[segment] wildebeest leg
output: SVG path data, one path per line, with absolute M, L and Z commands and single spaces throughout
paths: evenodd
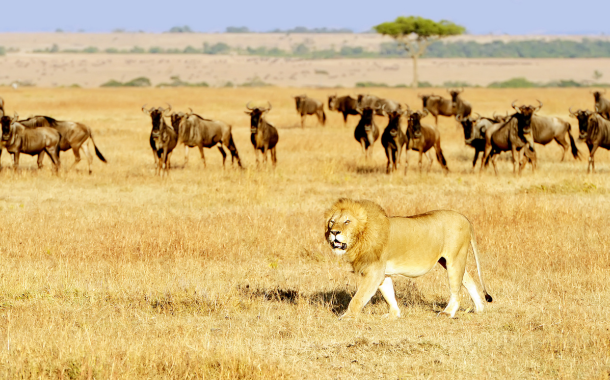
M 428 174 L 430 172 L 433 161 L 433 158 L 432 160 L 430 153 L 430 149 L 429 151 L 425 153 L 425 154 L 429 161 L 429 165 L 427 171 Z
M 82 145 L 82 148 L 84 152 L 87 159 L 88 165 L 88 170 L 90 175 L 92 173 L 91 169 L 92 161 L 93 163 L 93 158 L 90 152 L 89 153 L 88 142 L 87 142 Z
M 205 158 L 203 146 L 198 146 L 198 150 L 199 149 L 202 160 L 203 160 L 204 168 L 207 167 Z M 188 150 L 188 147 L 187 148 Z M 186 165 L 186 162 L 185 163 Z
M 266 164 L 267 160 L 267 157 L 268 145 L 264 145 L 262 150 L 263 160 L 263 164 Z
M 218 148 L 221 153 L 223 157 L 223 168 L 225 167 L 225 163 L 227 155 L 226 154 L 226 153 L 221 145 L 218 145 Z
M 306 114 L 301 114 L 301 128 L 305 128 L 304 127 L 306 116 Z
M 157 151 L 154 149 L 152 149 L 152 151 L 154 159 L 155 167 L 159 165 L 158 164 L 159 156 L 158 151 Z
M 423 159 L 423 150 L 420 149 L 419 152 L 419 159 L 418 163 L 419 169 L 420 175 L 422 171 Z
M 255 149 L 255 154 L 256 164 L 259 165 L 259 153 L 257 148 L 255 146 L 254 151 Z
M 344 125 L 344 129 L 347 125 L 346 126 L 347 121 L 348 113 L 344 112 L 343 113 Z
M 74 154 L 75 159 L 73 164 L 72 164 L 68 170 L 69 171 L 70 171 L 81 161 L 80 152 L 80 145 L 77 149 L 77 147 L 72 147 L 72 150 Z
M 404 174 L 406 177 L 408 166 L 408 150 L 409 152 L 408 146 L 405 151 L 405 161 Z
M 188 162 L 189 156 L 188 158 L 189 148 L 187 145 L 184 145 L 185 150 L 184 159 L 184 165 L 185 167 Z M 202 154 L 203 156 L 203 153 Z
M 367 157 L 367 153 L 366 144 L 364 139 L 361 139 L 360 142 L 362 149 L 363 155 L 365 156 L 365 160 Z
M 275 147 L 274 147 L 272 148 L 271 149 L 271 161 L 273 164 L 274 167 L 276 163 L 277 165 L 277 158 L 275 154 Z
M 389 146 L 385 148 L 385 152 L 387 160 L 386 172 L 388 175 L 391 171 L 391 157 L 392 153 Z
M 51 160 L 54 167 L 54 171 L 57 172 L 59 171 L 60 162 L 59 159 L 59 145 L 54 148 L 45 148 L 45 151 Z
M 37 159 L 37 165 L 40 170 L 43 166 L 44 154 L 46 152 L 42 151 L 38 154 Z
M 498 174 L 497 168 L 496 161 L 499 155 L 500 154 L 494 154 L 491 158 L 492 163 L 494 170 L 495 175 L 497 176 Z
M 477 149 L 476 148 L 475 153 L 473 161 L 473 171 L 474 171 L 478 157 L 481 152 L 481 150 Z
M 594 155 L 599 145 L 595 143 L 590 147 L 590 154 L 588 166 L 587 171 L 587 173 L 591 172 L 588 170 L 591 168 L 593 173 L 595 172 Z

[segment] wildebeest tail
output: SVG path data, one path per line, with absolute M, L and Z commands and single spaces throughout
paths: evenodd
M 436 153 L 437 159 L 444 169 L 448 170 L 447 163 L 447 162 L 443 154 L 441 149 L 435 149 Z
M 231 153 L 232 157 L 232 159 L 237 159 L 237 164 L 238 162 L 239 167 L 242 167 L 241 161 L 236 147 L 234 142 L 232 134 L 230 136 L 229 143 L 228 147 Z
M 572 135 L 571 134 L 571 124 L 568 129 L 568 135 L 570 140 L 571 150 L 572 154 L 575 159 L 581 159 L 579 150 L 578 149 L 575 144 L 575 141 Z
M 326 123 L 327 118 L 325 113 L 322 109 L 322 125 L 325 125 Z
M 97 147 L 94 141 L 93 134 L 90 135 L 90 136 L 92 143 L 93 143 L 96 155 L 102 162 L 107 163 L 107 161 Z

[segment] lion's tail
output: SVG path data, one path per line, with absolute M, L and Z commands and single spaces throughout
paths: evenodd
M 485 300 L 488 302 L 492 302 L 493 300 L 492 296 L 488 293 L 484 282 L 481 269 L 481 265 L 479 260 L 478 249 L 475 238 L 474 231 L 474 230 L 471 224 L 471 237 L 470 241 L 477 267 L 477 269 L 479 277 L 485 296 Z

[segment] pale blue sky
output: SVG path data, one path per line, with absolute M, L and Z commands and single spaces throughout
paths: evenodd
M 556 0 L 518 0 L 502 1 L 484 0 L 354 1 L 311 0 L 291 1 L 263 0 L 251 1 L 228 0 L 220 1 L 153 0 L 147 1 L 111 0 L 92 2 L 84 0 L 14 0 L 4 2 L 1 7 L 2 17 L 0 32 L 34 32 L 53 31 L 60 28 L 66 31 L 107 32 L 120 28 L 130 31 L 163 32 L 174 26 L 189 25 L 194 31 L 207 32 L 223 32 L 227 26 L 246 26 L 255 31 L 267 31 L 277 28 L 286 29 L 298 26 L 315 27 L 350 28 L 358 32 L 364 31 L 381 22 L 392 20 L 399 15 L 418 15 L 436 20 L 447 19 L 464 26 L 473 34 L 532 34 L 610 34 L 610 0 L 580 0 L 576 1 Z

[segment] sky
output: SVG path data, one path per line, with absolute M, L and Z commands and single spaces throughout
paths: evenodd
M 188 26 L 196 32 L 222 32 L 229 26 L 245 26 L 254 31 L 266 31 L 304 26 L 310 28 L 349 28 L 356 32 L 363 32 L 382 22 L 394 20 L 398 16 L 416 15 L 435 20 L 446 19 L 466 27 L 469 34 L 573 34 L 610 35 L 610 0 L 485 0 L 392 0 L 388 1 L 326 0 L 279 1 L 275 0 L 218 0 L 214 1 L 156 0 L 108 0 L 92 2 L 85 0 L 22 0 L 5 2 L 2 6 L 3 17 L 0 26 L 0 32 L 52 32 L 59 29 L 69 32 L 110 32 L 116 29 L 128 31 L 163 32 L 175 26 Z

